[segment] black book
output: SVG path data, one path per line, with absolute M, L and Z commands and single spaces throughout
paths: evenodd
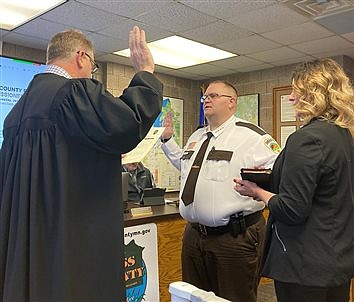
M 245 168 L 241 168 L 241 176 L 243 180 L 247 180 L 255 183 L 260 187 L 266 190 L 270 189 L 271 176 L 272 170 L 270 169 L 257 169 Z

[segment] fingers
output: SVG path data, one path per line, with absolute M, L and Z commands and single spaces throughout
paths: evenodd
M 235 182 L 235 186 L 243 186 L 243 180 L 238 178 L 234 178 L 233 181 Z
M 167 124 L 171 126 L 172 124 L 173 119 L 172 118 L 172 112 L 171 111 L 167 113 L 166 117 L 165 121 L 166 119 Z
M 129 47 L 131 52 L 131 56 L 133 55 L 132 52 L 133 50 L 134 52 L 137 47 L 136 44 L 136 42 L 138 38 L 138 32 L 139 30 L 137 26 L 134 26 L 132 30 L 129 33 Z
M 153 73 L 155 68 L 153 59 L 150 50 L 147 45 L 145 31 L 136 26 L 129 32 L 129 41 L 130 55 L 130 59 L 134 68 L 137 72 L 140 71 L 147 71 Z
M 145 32 L 144 30 L 140 30 L 139 43 L 142 43 L 140 44 L 144 46 L 142 47 L 145 47 L 146 41 L 146 37 Z
M 163 123 L 163 126 L 166 127 L 172 126 L 173 122 L 171 121 L 173 121 L 172 116 L 173 118 L 172 113 L 170 110 L 165 116 Z
M 261 170 L 261 169 L 265 169 L 265 167 L 263 166 L 255 166 L 254 169 Z

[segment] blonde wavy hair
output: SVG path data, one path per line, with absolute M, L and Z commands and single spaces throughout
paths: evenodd
M 331 59 L 324 59 L 311 62 L 303 63 L 297 68 L 293 74 L 293 91 L 300 101 L 295 105 L 295 109 L 302 120 L 307 123 L 314 118 L 322 119 L 335 124 L 343 128 L 348 128 L 354 138 L 354 91 L 349 79 L 340 65 Z

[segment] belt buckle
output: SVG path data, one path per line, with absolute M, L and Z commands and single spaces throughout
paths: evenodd
M 198 223 L 198 228 L 200 233 L 205 236 L 207 236 L 207 230 L 205 225 L 199 224 Z

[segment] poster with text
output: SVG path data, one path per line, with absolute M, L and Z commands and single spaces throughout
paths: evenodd
M 126 302 L 159 302 L 159 286 L 158 263 L 157 232 L 157 228 L 156 224 L 153 223 L 147 224 L 129 227 L 124 228 L 125 260 L 125 272 L 126 296 Z

